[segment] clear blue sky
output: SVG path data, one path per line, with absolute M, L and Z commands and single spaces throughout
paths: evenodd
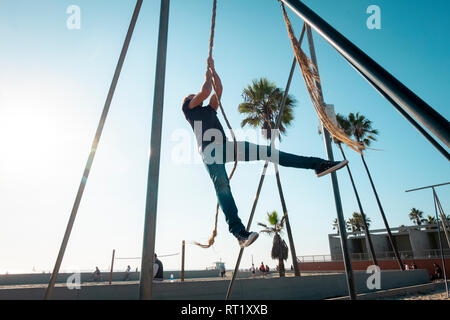
M 0 2 L 0 143 L 2 154 L 0 161 L 0 272 L 49 270 L 53 267 L 112 76 L 136 1 L 79 0 L 13 1 Z M 140 256 L 141 252 L 152 108 L 156 46 L 160 1 L 145 0 L 141 12 L 61 269 L 108 268 L 112 249 L 121 257 Z M 184 96 L 199 89 L 202 83 L 208 47 L 212 0 L 173 0 L 171 5 L 158 213 L 156 252 L 161 255 L 181 252 L 181 241 L 205 241 L 211 233 L 216 200 L 212 184 L 201 163 L 179 164 L 171 155 L 179 144 L 177 133 L 191 134 L 181 111 L 181 101 Z M 450 81 L 449 2 L 444 0 L 425 1 L 305 0 L 304 2 L 446 117 L 450 117 L 448 90 Z M 406 189 L 450 180 L 449 163 L 413 128 L 323 40 L 315 33 L 316 47 L 326 103 L 334 104 L 338 113 L 360 112 L 372 120 L 381 135 L 373 147 L 383 151 L 368 151 L 367 159 L 391 226 L 409 225 L 408 213 L 413 206 L 422 210 L 427 215 L 434 215 L 431 191 L 404 193 Z M 219 0 L 214 55 L 217 69 L 224 83 L 223 103 L 233 126 L 237 129 L 242 118 L 237 110 L 243 88 L 255 78 L 267 77 L 281 87 L 285 86 L 293 55 L 278 3 L 274 0 Z M 318 180 L 312 172 L 281 168 L 281 175 L 298 255 L 328 254 L 328 238 L 336 213 L 329 176 Z M 298 99 L 294 124 L 281 144 L 282 151 L 325 157 L 323 138 L 317 134 L 318 121 L 297 69 L 290 92 Z M 229 234 L 221 212 L 216 246 L 207 250 L 188 245 L 186 251 L 188 269 L 202 269 L 220 259 L 233 268 L 239 249 L 236 240 Z M 248 218 L 263 163 L 239 164 L 231 185 L 244 225 Z M 383 224 L 359 156 L 348 149 L 348 156 L 366 213 L 372 219 L 372 228 L 382 228 Z M 253 222 L 265 221 L 266 211 L 281 210 L 274 175 L 268 175 Z M 270 259 L 271 239 L 262 234 L 260 239 L 245 251 L 241 267 L 250 268 L 252 254 L 256 265 L 262 261 L 273 268 L 277 262 Z M 345 216 L 349 217 L 358 208 L 347 176 L 343 170 L 338 174 Z M 381 7 L 382 30 L 368 30 L 366 9 L 371 3 Z M 81 9 L 81 30 L 69 30 L 66 26 L 68 5 L 78 5 Z M 445 210 L 449 210 L 450 187 L 438 191 Z M 166 269 L 180 268 L 180 256 L 163 259 Z M 291 14 L 298 34 L 302 22 Z M 116 266 L 123 269 L 129 262 L 122 261 Z M 141 264 L 136 261 L 130 261 L 132 269 Z

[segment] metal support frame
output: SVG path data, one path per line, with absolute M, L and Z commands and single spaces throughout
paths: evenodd
M 443 227 L 447 242 L 449 249 L 450 247 L 450 236 L 448 232 L 449 228 L 450 229 L 447 223 L 447 218 L 444 211 L 442 207 L 439 199 L 436 193 L 436 200 L 439 212 L 441 217 L 442 227 Z
M 155 81 L 152 122 L 148 176 L 143 241 L 141 272 L 139 290 L 139 298 L 142 300 L 150 300 L 152 297 L 152 290 L 153 268 L 155 247 L 156 229 L 157 204 L 158 200 L 158 190 L 162 129 L 166 64 L 168 36 L 168 29 L 170 0 L 161 0 L 160 18 Z
M 346 225 L 342 207 L 339 186 L 336 172 L 331 172 L 331 179 L 337 215 L 340 237 L 340 241 L 344 263 L 347 284 L 350 300 L 356 300 L 356 291 L 354 281 L 354 276 L 350 256 L 348 252 L 347 239 Z M 319 75 L 319 71 L 312 33 L 310 26 L 307 24 L 307 33 L 311 60 L 315 67 L 318 75 Z M 324 139 L 326 152 L 329 161 L 334 161 L 333 151 L 331 144 L 331 138 L 329 133 L 323 126 Z M 320 81 L 317 85 L 320 96 L 321 104 L 324 105 L 324 99 Z
M 281 0 L 287 6 L 325 39 L 367 80 L 386 98 L 390 101 L 411 124 L 418 130 L 450 161 L 450 155 L 409 115 L 412 115 L 446 145 L 450 148 L 450 125 L 448 121 L 357 47 L 301 2 L 297 0 Z M 139 299 L 152 299 L 152 273 L 154 254 L 160 159 L 166 63 L 168 30 L 170 0 L 161 0 L 161 5 L 153 111 L 150 148 L 151 147 L 148 176 L 141 272 L 139 291 Z M 45 294 L 45 299 L 49 299 L 53 290 L 83 193 L 118 80 L 143 0 L 137 0 L 133 15 L 109 91 L 84 172 L 52 275 Z M 347 250 L 345 225 L 336 174 L 332 172 L 331 176 L 335 198 L 348 285 L 351 299 L 356 298 L 353 280 L 353 273 Z M 268 165 L 267 160 L 262 173 L 247 229 L 250 227 Z M 324 129 L 324 136 L 328 159 L 333 160 L 330 137 L 328 132 Z M 438 220 L 437 207 L 441 207 L 433 186 L 433 193 L 435 201 L 436 215 Z M 226 298 L 229 299 L 237 272 L 236 268 Z M 241 248 L 236 267 L 238 268 L 243 252 Z M 282 191 L 279 187 L 281 199 L 283 203 Z M 313 57 L 313 62 L 317 67 L 317 61 Z M 277 119 L 277 128 L 281 118 Z M 287 210 L 283 207 L 285 214 Z
M 329 43 L 360 73 L 384 96 L 388 96 L 390 102 L 395 102 L 394 107 L 399 108 L 400 113 L 418 130 L 423 134 L 425 130 L 419 126 L 417 122 L 411 121 L 413 117 L 429 130 L 450 149 L 450 125 L 448 120 L 446 119 L 377 63 L 324 20 L 299 0 L 280 0 L 284 3 L 297 15 L 315 30 Z M 436 148 L 449 160 L 450 160 L 450 154 L 443 148 Z M 430 139 L 430 135 L 425 135 L 425 138 L 436 147 L 436 141 Z M 405 116 L 407 114 L 412 117 Z
M 299 265 L 297 260 L 297 256 L 290 223 L 288 213 L 287 207 L 286 205 L 279 172 L 278 165 L 274 163 L 274 167 L 276 174 L 276 178 L 279 194 L 284 216 L 285 216 L 286 229 L 288 237 L 292 261 L 294 269 L 294 276 L 300 277 Z M 295 70 L 297 62 L 295 57 L 294 57 L 288 79 L 285 90 L 280 107 L 280 111 L 283 110 L 289 93 L 290 87 Z M 303 39 L 306 29 L 306 24 L 304 24 L 299 39 L 299 43 L 302 43 Z
M 143 0 L 137 0 L 133 15 L 126 36 L 115 71 L 109 90 L 97 129 L 95 135 L 81 181 L 78 189 L 76 197 L 61 245 L 57 259 L 47 288 L 45 294 L 45 300 L 51 299 L 51 295 L 55 285 L 60 268 L 71 233 L 78 210 L 84 191 L 91 168 L 93 163 L 97 148 L 109 110 L 115 91 L 120 75 L 121 71 L 128 49 L 133 33 L 139 14 Z
M 450 249 L 450 240 L 448 236 L 447 231 L 446 219 L 445 214 L 440 203 L 440 201 L 435 190 L 435 188 L 443 186 L 450 184 L 450 182 L 446 182 L 448 183 L 443 183 L 407 190 L 404 192 L 412 192 L 427 189 L 432 189 L 434 207 L 435 209 L 435 215 L 437 227 L 438 236 L 440 253 L 444 277 L 445 289 L 447 293 L 447 297 L 450 298 L 450 294 L 448 284 L 445 258 L 443 250 L 442 239 L 440 228 L 440 221 L 441 219 L 442 226 L 446 235 L 449 247 Z M 442 217 L 439 220 L 439 214 Z
M 373 191 L 376 199 L 377 205 L 379 209 L 381 216 L 387 232 L 389 241 L 400 269 L 401 270 L 405 270 L 404 265 L 401 259 L 396 242 L 395 241 L 392 234 L 391 229 L 388 222 L 382 205 L 377 192 L 376 188 L 365 160 L 364 156 L 361 153 L 361 158 L 366 171 Z
M 357 202 L 363 221 L 366 236 L 369 246 L 370 254 L 374 265 L 378 266 L 378 263 L 373 245 L 372 239 L 369 228 L 367 222 L 366 216 L 362 206 L 358 191 L 357 191 L 355 183 L 349 165 L 346 165 L 347 169 L 352 186 Z M 342 154 L 344 160 L 347 160 L 344 152 L 341 143 L 339 143 L 339 148 Z

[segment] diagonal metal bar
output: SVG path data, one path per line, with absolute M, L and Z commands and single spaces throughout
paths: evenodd
M 128 30 L 122 49 L 115 71 L 99 123 L 97 128 L 92 146 L 77 193 L 75 200 L 59 252 L 48 286 L 45 293 L 45 300 L 50 299 L 52 292 L 54 288 L 59 271 L 71 233 L 78 210 L 92 165 L 94 160 L 95 155 L 103 129 L 114 94 L 128 49 L 132 36 L 139 14 L 143 0 L 138 0 L 136 4 L 132 18 Z
M 374 265 L 378 266 L 378 264 L 375 251 L 373 246 L 372 237 L 367 223 L 367 219 L 364 211 L 362 206 L 358 191 L 357 191 L 355 182 L 354 181 L 349 165 L 346 165 L 349 176 L 353 189 L 357 202 L 361 215 L 363 219 L 364 228 L 366 236 L 369 246 L 369 248 L 372 260 Z M 344 160 L 348 160 L 347 159 L 343 150 L 342 145 L 340 142 L 338 145 L 342 154 Z
M 438 207 L 438 199 L 434 187 L 432 187 L 434 202 L 436 220 L 437 224 L 437 228 L 439 244 L 441 259 L 444 278 L 445 285 L 445 289 L 447 294 L 447 297 L 449 297 L 449 291 L 447 278 L 446 263 L 443 250 L 442 238 L 440 230 L 440 228 L 439 217 L 437 205 Z
M 280 0 L 284 3 L 297 15 L 313 28 L 348 61 L 356 69 L 374 84 L 378 91 L 384 96 L 390 96 L 390 102 L 394 101 L 397 104 L 393 107 L 400 107 L 402 115 L 408 114 L 412 117 L 406 117 L 409 122 L 418 130 L 423 134 L 424 130 L 414 121 L 410 121 L 414 118 L 423 125 L 447 146 L 450 148 L 450 122 L 440 114 L 392 75 L 351 42 L 308 7 L 298 0 Z M 431 135 L 424 135 L 426 139 L 436 147 L 436 143 L 429 139 Z M 443 152 L 441 147 L 438 151 Z M 446 157 L 450 160 L 447 153 Z
M 354 281 L 354 276 L 350 256 L 348 251 L 346 226 L 343 211 L 338 181 L 336 172 L 331 172 L 331 179 L 335 203 L 340 235 L 340 241 L 342 252 L 349 296 L 351 300 L 356 300 L 356 291 Z M 318 77 L 319 75 L 319 71 L 311 28 L 308 24 L 307 27 L 307 31 L 311 60 L 315 67 Z M 331 138 L 329 132 L 324 128 L 323 128 L 326 153 L 329 161 L 334 161 L 334 157 L 331 142 Z M 324 99 L 320 81 L 316 84 L 319 91 L 321 102 L 324 106 Z

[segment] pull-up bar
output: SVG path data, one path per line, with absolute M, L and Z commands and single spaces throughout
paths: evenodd
M 320 34 L 329 43 L 360 73 L 370 82 L 374 84 L 375 88 L 384 96 L 388 96 L 391 100 L 397 104 L 393 107 L 400 107 L 400 113 L 407 118 L 413 126 L 423 134 L 423 129 L 410 117 L 406 117 L 405 114 L 411 115 L 429 130 L 450 149 L 450 125 L 448 120 L 446 119 L 408 88 L 356 46 L 314 12 L 299 0 L 280 0 L 284 3 L 297 15 Z M 450 155 L 444 148 L 437 148 L 436 141 L 431 140 L 429 135 L 424 135 L 427 140 L 431 143 L 450 161 Z

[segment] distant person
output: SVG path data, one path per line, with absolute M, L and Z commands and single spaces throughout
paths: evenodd
M 156 281 L 163 281 L 163 265 L 161 261 L 157 258 L 157 254 L 155 252 L 154 259 L 155 257 L 153 268 L 153 280 Z
M 405 264 L 405 270 L 409 270 L 410 268 L 408 264 Z
M 259 268 L 259 270 L 262 274 L 264 278 L 265 275 L 265 266 L 263 262 L 261 262 L 261 264 Z
M 220 270 L 220 276 L 223 278 L 225 275 L 226 271 L 224 265 L 220 265 L 219 272 Z
M 437 280 L 442 278 L 442 270 L 438 264 L 434 263 L 433 264 L 434 272 L 431 278 L 431 280 Z
M 413 262 L 412 267 L 413 270 L 416 270 L 417 268 L 417 266 L 415 262 Z
M 270 270 L 268 265 L 266 265 L 265 270 L 266 274 L 269 274 Z
M 131 268 L 129 264 L 125 272 L 125 276 L 124 281 L 127 281 L 131 279 L 129 279 L 130 275 Z
M 97 266 L 96 269 L 93 274 L 94 278 L 94 281 L 100 281 L 101 279 L 101 272 Z
M 252 276 L 253 279 L 255 276 L 255 267 L 253 263 L 252 264 L 251 270 Z

